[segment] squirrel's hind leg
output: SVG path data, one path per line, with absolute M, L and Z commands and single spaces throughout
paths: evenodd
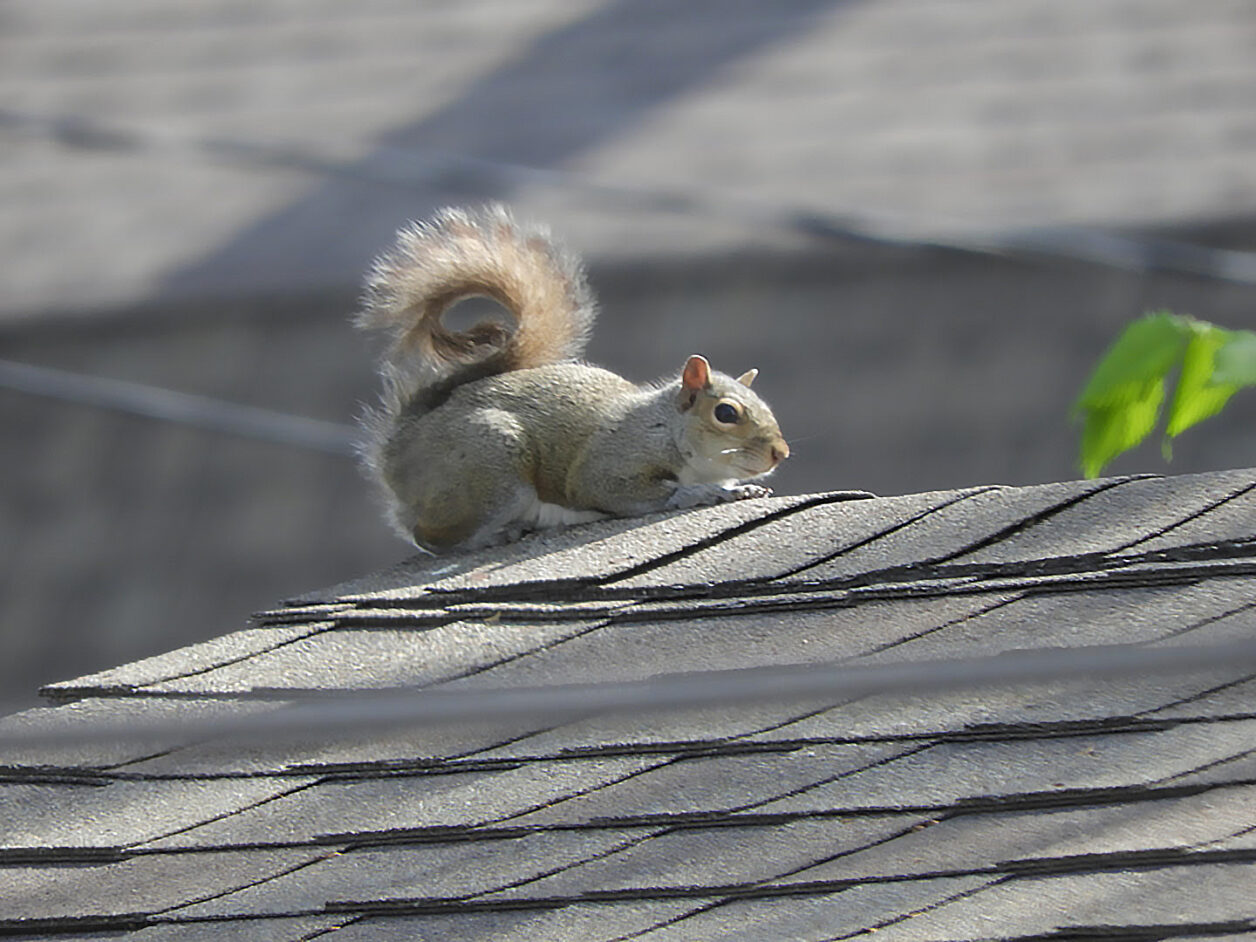
M 531 486 L 523 485 L 499 503 L 473 534 L 460 542 L 459 547 L 467 549 L 479 548 L 513 542 L 533 531 L 586 523 L 604 519 L 608 516 L 598 511 L 573 509 L 542 501 Z
M 434 552 L 475 549 L 516 541 L 529 531 L 590 522 L 608 516 L 600 511 L 576 509 L 541 500 L 532 482 L 535 475 L 525 432 L 513 415 L 487 408 L 456 421 L 439 409 L 407 428 L 403 447 L 393 450 L 389 479 L 401 504 L 407 508 L 405 525 L 418 545 Z M 438 452 L 440 460 L 430 460 Z
M 525 523 L 529 524 L 529 529 L 545 529 L 587 523 L 608 518 L 608 514 L 599 511 L 576 509 L 540 500 L 534 493 L 532 502 L 525 510 L 523 516 Z
M 490 493 L 482 491 L 473 494 L 463 487 L 451 486 L 428 492 L 417 509 L 412 531 L 416 544 L 436 552 L 476 549 L 515 541 L 531 528 L 525 511 L 530 502 L 535 500 L 534 492 L 529 496 L 530 486 L 522 485 Z
M 525 530 L 526 508 L 536 501 L 535 491 L 527 481 L 524 439 L 508 418 L 487 409 L 469 416 L 452 416 L 439 409 L 421 419 L 398 428 L 387 450 L 386 480 L 396 499 L 398 522 L 419 546 L 437 553 L 490 546 L 516 539 Z

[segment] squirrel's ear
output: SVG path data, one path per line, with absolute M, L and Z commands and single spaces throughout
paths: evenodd
M 758 369 L 752 369 L 747 371 L 737 378 L 737 382 L 749 388 L 758 374 Z
M 682 372 L 682 387 L 686 390 L 696 392 L 706 389 L 710 384 L 710 367 L 708 361 L 700 355 L 693 355 L 688 358 Z

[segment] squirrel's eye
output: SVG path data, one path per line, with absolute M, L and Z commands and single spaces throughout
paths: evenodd
M 726 402 L 721 402 L 714 407 L 713 414 L 717 422 L 727 425 L 732 425 L 737 423 L 740 417 L 738 409 L 733 404 Z

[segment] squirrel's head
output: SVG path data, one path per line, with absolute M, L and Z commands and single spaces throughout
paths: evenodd
M 677 407 L 687 418 L 685 440 L 682 444 L 694 481 L 717 482 L 755 478 L 770 473 L 789 455 L 790 450 L 769 407 L 750 387 L 758 372 L 752 369 L 735 379 L 712 369 L 705 358 L 695 355 L 689 357 L 681 373 Z

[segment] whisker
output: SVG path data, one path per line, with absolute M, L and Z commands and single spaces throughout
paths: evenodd
M 818 432 L 801 436 L 789 436 L 788 441 L 791 447 L 791 449 L 796 442 L 805 442 L 820 437 L 825 433 Z

